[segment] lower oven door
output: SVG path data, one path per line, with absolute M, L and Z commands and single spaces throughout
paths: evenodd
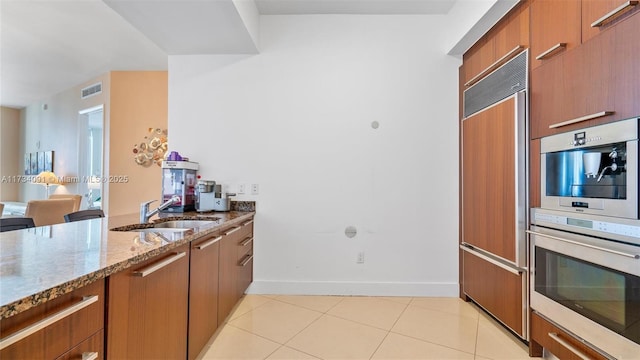
M 531 236 L 531 279 L 530 284 L 531 308 L 553 321 L 589 344 L 614 358 L 621 359 L 640 359 L 640 247 L 532 225 Z

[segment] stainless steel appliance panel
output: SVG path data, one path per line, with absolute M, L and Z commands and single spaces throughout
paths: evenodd
M 546 137 L 541 139 L 541 208 L 630 219 L 638 219 L 638 118 L 625 120 Z
M 593 346 L 617 359 L 638 359 L 640 352 L 640 247 L 534 225 L 530 228 L 532 261 L 530 268 L 530 283 L 531 307 Z

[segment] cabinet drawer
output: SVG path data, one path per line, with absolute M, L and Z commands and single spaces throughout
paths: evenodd
M 104 360 L 104 333 L 102 329 L 100 331 L 84 341 L 69 351 L 57 359 L 59 360 Z
M 103 328 L 104 322 L 104 309 L 105 283 L 103 278 L 93 283 L 34 308 L 1 321 L 0 328 L 3 342 L 20 333 L 30 334 L 24 338 L 6 347 L 0 351 L 0 359 L 53 359 L 60 356 Z M 38 324 L 45 325 L 42 329 Z
M 509 328 L 522 337 L 526 337 L 526 307 L 524 302 L 525 280 L 525 272 L 515 274 L 491 263 L 467 251 L 463 251 L 463 263 L 464 293 L 488 311 Z
M 580 354 L 590 359 L 605 360 L 606 358 L 574 337 L 570 335 L 560 328 L 542 318 L 538 313 L 534 311 L 531 316 L 531 340 L 540 345 L 559 358 L 565 360 L 581 360 L 585 358 L 577 354 Z

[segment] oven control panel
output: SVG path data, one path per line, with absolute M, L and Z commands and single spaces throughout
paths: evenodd
M 535 213 L 535 223 L 538 224 L 546 223 L 585 229 L 593 230 L 601 232 L 629 237 L 638 238 L 640 239 L 640 226 L 630 225 L 610 222 L 595 220 L 591 220 L 581 219 L 558 215 L 542 213 Z

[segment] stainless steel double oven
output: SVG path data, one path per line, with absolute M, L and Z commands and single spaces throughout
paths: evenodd
M 638 214 L 638 141 L 639 119 L 635 118 L 542 138 L 541 143 L 541 208 L 532 209 L 530 237 L 530 304 L 532 309 L 606 357 L 616 359 L 640 359 L 640 222 Z

